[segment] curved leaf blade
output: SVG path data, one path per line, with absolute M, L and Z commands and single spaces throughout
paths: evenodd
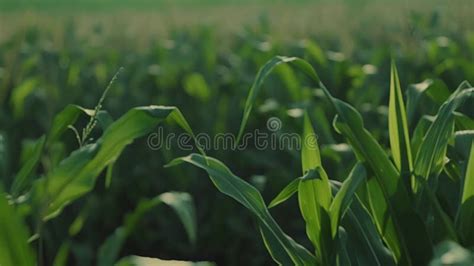
M 42 215 L 43 219 L 48 220 L 61 212 L 62 208 L 74 200 L 88 192 L 93 188 L 96 178 L 104 169 L 118 158 L 125 147 L 129 144 L 136 138 L 143 136 L 149 132 L 170 115 L 178 120 L 177 122 L 187 130 L 190 135 L 195 136 L 180 112 L 176 107 L 158 106 L 150 106 L 148 107 L 139 107 L 132 109 L 119 119 L 110 125 L 105 131 L 103 135 L 96 143 L 85 146 L 74 152 L 50 173 L 36 181 L 32 189 L 35 196 L 34 201 L 41 206 L 40 209 L 44 212 Z
M 341 221 L 341 225 L 345 228 L 348 233 L 348 242 L 351 252 L 349 253 L 354 265 L 365 265 L 392 266 L 396 265 L 393 255 L 386 247 L 379 236 L 376 228 L 369 214 L 362 206 L 358 198 L 352 202 L 351 206 Z
M 16 212 L 13 206 L 9 205 L 3 191 L 0 187 L 0 261 L 0 265 L 35 265 L 35 260 L 34 255 L 31 249 L 28 245 L 28 235 L 27 228 L 20 217 Z
M 331 226 L 333 237 L 335 236 L 339 227 L 340 220 L 344 214 L 349 208 L 352 202 L 353 197 L 360 184 L 366 179 L 366 173 L 365 169 L 361 163 L 357 163 L 350 172 L 348 177 L 343 182 L 341 187 L 335 196 L 333 200 L 329 209 L 329 212 L 331 216 Z
M 20 170 L 15 177 L 11 188 L 11 192 L 14 197 L 23 191 L 31 182 L 30 178 L 33 174 L 36 169 L 41 157 L 44 148 L 45 142 L 45 136 L 43 136 L 35 141 L 32 153 L 28 159 L 23 165 Z
M 400 178 L 400 174 L 389 159 L 380 145 L 364 127 L 361 115 L 350 105 L 333 97 L 325 86 L 309 63 L 299 58 L 278 56 L 269 61 L 262 69 L 267 75 L 275 65 L 282 63 L 289 63 L 303 72 L 317 85 L 321 88 L 339 116 L 339 130 L 349 141 L 359 160 L 366 162 L 370 170 L 374 172 L 377 182 L 376 186 L 379 192 L 378 201 L 384 201 L 388 204 L 384 212 L 373 217 L 381 224 L 385 224 L 388 216 L 395 230 L 390 232 L 390 236 L 396 244 L 390 248 L 401 251 L 396 255 L 398 263 L 407 264 L 424 264 L 428 262 L 432 253 L 431 244 L 424 225 L 411 206 L 409 194 Z M 262 83 L 260 71 L 256 78 L 258 86 L 251 87 L 239 133 L 241 135 L 245 126 L 253 104 Z M 417 231 L 417 237 L 412 233 Z M 417 217 L 412 219 L 406 217 Z
M 120 250 L 128 236 L 132 234 L 137 225 L 138 221 L 143 217 L 143 215 L 162 203 L 163 203 L 169 206 L 173 209 L 180 219 L 185 228 L 191 243 L 195 243 L 196 239 L 196 221 L 194 205 L 192 198 L 188 193 L 178 192 L 167 192 L 150 199 L 141 201 L 133 212 L 127 215 L 124 224 L 115 230 L 113 234 L 109 236 L 99 249 L 98 260 L 98 266 L 110 266 L 114 264 L 118 257 Z
M 309 252 L 284 233 L 270 214 L 259 191 L 248 183 L 236 176 L 221 162 L 213 158 L 204 156 L 197 154 L 192 154 L 185 157 L 175 159 L 168 164 L 167 167 L 177 165 L 181 163 L 186 162 L 205 170 L 218 190 L 234 199 L 251 211 L 258 219 L 265 242 L 270 253 L 275 260 L 280 264 L 289 261 L 297 265 L 314 265 L 315 259 Z
M 315 170 L 318 175 L 314 178 L 305 178 L 300 181 L 298 188 L 298 200 L 301 213 L 306 223 L 306 232 L 308 237 L 311 241 L 316 250 L 316 255 L 322 264 L 329 264 L 331 260 L 330 248 L 333 243 L 331 234 L 329 210 L 332 199 L 331 189 L 329 179 L 326 173 L 322 167 L 321 160 L 317 138 L 307 112 L 305 112 L 302 139 L 302 148 L 301 153 L 302 169 L 305 174 Z
M 474 245 L 474 231 L 473 227 L 474 221 L 474 142 L 472 142 L 471 146 L 469 159 L 467 165 L 464 181 L 461 202 L 461 207 L 459 211 L 458 222 L 458 227 L 461 233 L 462 238 L 465 244 L 469 246 Z
M 298 186 L 300 181 L 302 177 L 299 177 L 290 182 L 276 197 L 272 200 L 268 206 L 268 208 L 272 208 L 284 202 L 288 199 L 295 193 L 298 191 Z
M 247 122 L 256 100 L 258 94 L 265 80 L 269 74 L 273 71 L 275 67 L 283 63 L 290 63 L 297 66 L 300 66 L 301 69 L 308 71 L 307 75 L 309 75 L 314 79 L 318 80 L 316 72 L 312 71 L 312 68 L 308 68 L 309 64 L 305 61 L 299 58 L 293 57 L 276 56 L 267 62 L 264 66 L 260 68 L 253 83 L 251 87 L 245 104 L 244 111 L 240 126 L 236 143 L 237 146 L 244 132 Z
M 413 169 L 413 165 L 407 119 L 404 102 L 397 70 L 394 62 L 392 62 L 391 67 L 390 89 L 389 110 L 388 120 L 389 128 L 389 136 L 392 154 L 395 164 L 405 180 L 407 185 L 409 185 L 408 179 Z
M 417 177 L 428 179 L 431 174 L 438 175 L 442 168 L 447 147 L 449 140 L 453 133 L 455 120 L 454 116 L 454 112 L 468 97 L 472 97 L 474 94 L 474 88 L 471 87 L 469 83 L 463 81 L 457 89 L 440 108 L 436 116 L 434 121 L 429 128 L 419 148 L 415 159 L 414 168 L 414 172 Z M 418 191 L 419 186 L 415 185 L 415 191 Z

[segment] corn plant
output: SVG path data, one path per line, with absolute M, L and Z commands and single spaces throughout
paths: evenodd
M 0 204 L 0 213 L 2 218 L 0 222 L 0 265 L 35 265 L 35 260 L 39 266 L 43 263 L 43 232 L 45 223 L 61 214 L 63 209 L 92 190 L 101 173 L 107 169 L 107 177 L 110 178 L 111 168 L 127 145 L 154 129 L 158 124 L 168 120 L 173 121 L 194 137 L 189 125 L 177 107 L 166 106 L 148 106 L 134 108 L 115 121 L 102 108 L 102 104 L 111 84 L 109 84 L 94 110 L 75 105 L 69 105 L 56 115 L 49 132 L 34 142 L 31 155 L 15 176 L 9 193 L 1 191 Z M 163 204 L 170 206 L 177 214 L 185 228 L 191 243 L 196 241 L 196 225 L 193 201 L 189 194 L 181 192 L 167 192 L 139 203 L 135 211 L 127 215 L 123 226 L 119 227 L 104 243 L 98 252 L 98 265 L 113 265 L 118 259 L 120 248 L 136 226 L 142 216 L 156 206 Z M 52 163 L 54 156 L 52 147 L 60 141 L 62 135 L 66 133 L 68 129 L 73 129 L 78 140 L 79 148 L 64 158 L 60 159 L 58 163 Z M 65 241 L 55 260 L 55 265 L 66 265 L 68 245 Z M 80 135 L 73 125 L 81 115 L 89 115 L 89 122 Z M 100 125 L 103 132 L 101 136 L 95 140 L 89 138 L 96 125 Z M 140 258 L 131 258 L 122 260 L 121 265 L 139 265 Z M 40 161 L 50 162 L 41 176 L 37 177 Z M 80 230 L 81 223 L 74 223 L 71 228 L 75 233 Z M 36 245 L 38 249 L 37 257 L 32 250 L 32 245 Z M 28 221 L 33 225 L 30 230 L 24 221 Z
M 267 206 L 257 189 L 231 172 L 224 164 L 216 159 L 197 154 L 175 159 L 169 166 L 187 162 L 205 170 L 219 191 L 233 198 L 247 208 L 256 216 L 264 243 L 275 262 L 282 265 L 364 265 L 368 262 L 372 265 L 426 265 L 432 260 L 435 245 L 444 240 L 454 241 L 466 246 L 473 245 L 472 227 L 474 223 L 473 198 L 474 163 L 472 119 L 466 115 L 454 113 L 474 93 L 474 89 L 465 81 L 446 99 L 432 119 L 420 121 L 415 130 L 418 138 L 410 138 L 406 109 L 396 67 L 392 63 L 388 118 L 390 142 L 390 150 L 383 147 L 364 126 L 364 122 L 359 112 L 349 104 L 333 96 L 322 82 L 310 64 L 302 59 L 291 57 L 275 57 L 264 65 L 257 74 L 246 101 L 238 139 L 242 136 L 248 119 L 264 80 L 277 65 L 286 63 L 302 72 L 321 90 L 336 113 L 333 124 L 335 130 L 346 139 L 358 161 L 337 191 L 332 193 L 332 183 L 323 168 L 318 148 L 303 147 L 301 154 L 303 176 L 292 182 Z M 313 250 L 309 251 L 284 233 L 268 210 L 282 202 L 297 192 L 301 213 L 306 223 L 307 235 L 313 246 Z M 444 198 L 439 193 L 441 180 L 456 188 L 459 195 L 454 212 L 450 214 L 440 202 Z M 461 147 L 463 158 L 451 150 L 452 144 L 462 132 L 465 147 Z M 307 113 L 304 118 L 303 137 L 314 132 Z M 375 226 L 377 234 L 368 236 L 371 229 L 351 230 L 356 226 Z M 361 231 L 368 234 L 353 243 L 347 240 L 359 236 Z M 356 247 L 362 243 L 367 247 L 366 251 Z M 411 106 L 417 99 L 413 97 L 409 99 Z M 462 127 L 464 132 L 454 131 Z M 340 223 L 345 219 L 349 223 Z

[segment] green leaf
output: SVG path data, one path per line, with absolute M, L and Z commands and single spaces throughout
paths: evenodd
M 32 78 L 25 81 L 18 86 L 18 87 L 13 88 L 10 102 L 13 109 L 13 113 L 16 119 L 17 118 L 22 118 L 24 114 L 24 108 L 25 102 L 27 97 L 35 91 L 38 87 L 39 82 L 37 78 Z
M 100 110 L 97 115 L 96 118 L 101 128 L 101 129 L 105 131 L 114 121 L 114 120 L 110 114 L 106 111 L 104 110 Z
M 251 87 L 245 104 L 243 117 L 241 123 L 236 143 L 237 146 L 242 136 L 250 114 L 254 104 L 255 104 L 256 98 L 265 80 L 269 74 L 273 71 L 275 67 L 282 63 L 292 62 L 294 64 L 307 64 L 305 61 L 298 58 L 277 56 L 268 61 L 264 66 L 260 68 L 254 81 Z
M 205 79 L 201 74 L 197 73 L 192 73 L 184 78 L 184 88 L 187 94 L 203 102 L 207 102 L 209 99 L 211 95 L 211 91 Z
M 14 196 L 21 192 L 29 185 L 29 179 L 34 172 L 42 155 L 44 149 L 50 147 L 54 142 L 60 138 L 63 133 L 67 130 L 67 127 L 75 122 L 80 114 L 84 113 L 90 116 L 93 114 L 93 110 L 86 109 L 76 105 L 69 105 L 55 116 L 49 133 L 46 138 L 43 136 L 37 140 L 34 146 L 32 154 L 27 161 L 22 167 L 16 176 L 12 185 L 11 191 Z M 109 115 L 103 110 L 98 117 L 103 120 L 110 121 L 105 118 Z M 105 122 L 101 123 L 105 126 Z
M 114 265 L 114 263 L 118 257 L 120 250 L 128 236 L 132 234 L 143 215 L 155 207 L 163 203 L 171 207 L 177 214 L 185 228 L 191 243 L 195 243 L 196 239 L 196 221 L 194 205 L 192 198 L 188 193 L 176 192 L 167 192 L 150 199 L 141 201 L 132 213 L 128 214 L 123 225 L 116 229 L 112 235 L 108 237 L 99 249 L 98 262 L 98 266 L 107 266 Z
M 428 79 L 420 83 L 414 84 L 409 85 L 407 91 L 407 109 L 408 124 L 412 125 L 414 121 L 416 110 L 421 106 L 420 101 L 422 97 L 426 95 L 436 106 L 440 105 L 449 97 L 451 93 L 445 84 L 441 80 L 437 79 L 434 80 Z
M 281 245 L 280 241 L 265 225 L 258 221 L 259 226 L 259 230 L 264 244 L 272 259 L 280 265 L 290 265 L 295 264 L 292 259 L 287 253 L 283 245 Z
M 108 188 L 109 188 L 112 181 L 113 173 L 113 168 L 115 164 L 115 162 L 111 162 L 107 167 L 105 181 L 105 187 Z
M 89 110 L 77 105 L 68 105 L 54 117 L 51 128 L 48 134 L 46 142 L 46 146 L 50 146 L 54 141 L 58 140 L 67 129 L 69 125 L 73 125 L 81 113 L 85 113 L 88 115 L 92 115 L 93 110 Z
M 388 118 L 390 142 L 392 154 L 395 164 L 405 180 L 407 185 L 411 183 L 407 181 L 413 169 L 412 155 L 408 130 L 407 118 L 399 78 L 395 64 L 392 61 L 391 70 L 390 89 L 389 112 Z
M 32 151 L 27 161 L 23 165 L 20 170 L 15 177 L 11 189 L 11 194 L 15 197 L 25 189 L 32 183 L 30 179 L 36 169 L 41 157 L 45 142 L 45 136 L 43 136 L 34 142 Z
M 320 84 L 324 92 L 335 108 L 339 116 L 336 122 L 336 127 L 347 139 L 359 160 L 366 162 L 370 170 L 373 172 L 376 182 L 370 182 L 368 189 L 373 205 L 380 205 L 372 210 L 379 229 L 387 243 L 395 254 L 397 259 L 397 263 L 410 265 L 411 264 L 417 265 L 426 263 L 431 256 L 431 244 L 424 225 L 411 206 L 410 196 L 396 168 L 389 159 L 380 145 L 364 127 L 361 116 L 353 107 L 342 101 L 334 98 L 332 96 L 322 83 Z M 394 230 L 384 230 L 387 225 L 393 227 Z
M 297 192 L 299 183 L 302 177 L 299 177 L 290 182 L 269 204 L 268 208 L 272 208 L 284 202 L 288 199 L 296 192 Z
M 211 262 L 204 261 L 198 262 L 183 261 L 171 260 L 165 260 L 154 258 L 143 257 L 137 256 L 130 256 L 120 260 L 117 264 L 114 265 L 119 266 L 150 266 L 154 265 L 167 266 L 214 266 L 215 264 Z
M 180 219 L 187 233 L 189 239 L 192 244 L 195 244 L 197 236 L 196 216 L 195 211 L 194 203 L 192 197 L 188 193 L 176 192 L 168 192 L 162 194 L 159 196 L 162 202 L 171 207 L 176 213 Z
M 322 166 L 319 148 L 317 140 L 317 136 L 315 133 L 308 114 L 309 113 L 305 112 L 304 117 L 304 121 L 302 139 L 302 151 L 301 156 L 303 173 L 312 169 Z M 330 186 L 328 183 L 328 189 Z
M 35 259 L 32 251 L 27 242 L 28 238 L 28 233 L 27 228 L 13 206 L 9 205 L 1 187 L 0 190 L 0 261 L 0 265 L 8 266 L 9 265 L 35 265 Z
M 173 118 L 183 128 L 190 134 L 194 136 L 188 124 L 180 112 L 176 107 L 156 106 L 150 106 L 148 107 L 140 107 L 132 109 L 119 119 L 107 128 L 102 137 L 94 144 L 87 145 L 72 153 L 69 157 L 62 161 L 58 167 L 44 177 L 36 181 L 33 187 L 34 197 L 35 203 L 39 205 L 39 209 L 43 211 L 42 216 L 45 220 L 49 219 L 60 213 L 62 209 L 72 201 L 80 197 L 88 192 L 93 188 L 96 178 L 105 168 L 119 157 L 124 148 L 136 138 L 140 137 L 148 133 L 166 118 Z
M 400 239 L 400 231 L 396 226 L 395 222 L 391 215 L 395 211 L 391 211 L 389 202 L 386 198 L 383 191 L 376 178 L 370 176 L 365 184 L 362 188 L 363 193 L 360 194 L 359 197 L 364 206 L 368 210 L 372 217 L 374 225 L 375 225 L 379 233 L 393 254 L 396 261 L 404 260 L 408 260 L 408 258 L 404 257 L 408 251 L 406 246 Z
M 318 167 L 314 170 L 318 173 L 317 178 L 305 179 L 300 181 L 298 189 L 298 197 L 300 210 L 306 223 L 306 232 L 308 237 L 315 247 L 318 260 L 324 265 L 331 263 L 332 256 L 331 255 L 332 240 L 331 231 L 331 225 L 329 213 L 329 209 L 331 201 L 331 192 L 329 180 L 326 173 L 322 167 Z
M 467 161 L 469 158 L 470 154 L 471 144 L 474 140 L 474 130 L 461 130 L 463 131 L 459 131 L 455 132 L 454 137 L 455 140 L 454 143 L 455 150 L 461 155 L 463 159 Z
M 308 39 L 305 39 L 303 43 L 305 49 L 305 53 L 309 56 L 308 57 L 314 60 L 319 64 L 323 65 L 324 67 L 327 63 L 327 61 L 325 53 L 323 49 L 316 43 Z
M 277 263 L 283 264 L 285 262 L 290 262 L 297 265 L 314 265 L 315 259 L 310 253 L 283 232 L 270 214 L 261 195 L 258 190 L 240 178 L 236 176 L 221 162 L 213 158 L 204 156 L 197 154 L 191 154 L 189 156 L 175 159 L 168 164 L 167 167 L 177 165 L 184 162 L 192 164 L 206 171 L 212 181 L 219 191 L 231 197 L 243 205 L 253 213 L 258 219 L 264 240 L 270 253 Z
M 467 82 L 463 82 L 453 94 L 443 103 L 438 112 L 434 121 L 429 128 L 417 153 L 414 165 L 414 172 L 417 177 L 428 179 L 431 174 L 438 175 L 442 169 L 447 147 L 449 140 L 453 133 L 454 129 L 454 112 L 466 99 L 474 94 L 474 90 Z M 419 190 L 417 184 L 415 187 L 415 191 Z
M 415 180 L 409 181 L 409 178 L 413 170 L 412 154 L 410 147 L 410 140 L 408 132 L 408 127 L 404 104 L 397 71 L 393 61 L 392 63 L 391 81 L 390 90 L 389 117 L 389 131 L 392 154 L 396 165 L 406 183 L 407 188 L 411 188 L 411 184 L 415 185 Z M 443 239 L 448 238 L 455 240 L 456 236 L 453 225 L 449 218 L 442 209 L 436 197 L 429 190 L 429 201 L 433 207 L 436 223 L 440 223 L 441 227 L 436 230 L 435 234 L 440 235 Z
M 386 208 L 380 209 L 371 209 L 379 214 L 374 216 L 378 224 L 378 229 L 383 230 L 388 221 L 394 230 L 390 231 L 381 231 L 390 247 L 396 254 L 397 262 L 403 264 L 426 264 L 430 258 L 432 253 L 430 241 L 423 223 L 412 208 L 410 196 L 403 184 L 399 173 L 382 148 L 365 128 L 360 114 L 350 105 L 333 97 L 325 86 L 320 80 L 314 69 L 303 59 L 278 56 L 270 60 L 260 70 L 248 96 L 238 136 L 242 135 L 256 97 L 264 79 L 276 65 L 283 63 L 289 63 L 304 73 L 312 80 L 314 84 L 320 87 L 338 114 L 339 120 L 337 129 L 347 138 L 359 160 L 366 162 L 369 168 L 373 172 L 377 182 L 372 187 L 377 188 L 378 194 L 374 201 L 379 204 L 386 204 Z
M 426 133 L 436 117 L 432 116 L 425 115 L 423 116 L 422 116 L 415 128 L 412 138 L 411 142 L 412 150 L 412 154 L 416 154 L 418 151 L 420 147 L 423 142 L 423 139 L 426 134 Z
M 302 139 L 302 147 L 301 156 L 303 173 L 316 170 L 319 175 L 315 178 L 306 178 L 301 180 L 298 187 L 298 197 L 300 210 L 306 223 L 306 232 L 308 237 L 311 241 L 316 250 L 316 254 L 321 263 L 326 264 L 330 263 L 330 248 L 332 242 L 329 212 L 332 196 L 329 178 L 322 167 L 319 149 L 316 136 L 307 112 L 305 112 Z
M 338 246 L 337 265 L 346 265 L 350 266 L 351 262 L 349 253 L 347 245 L 348 237 L 348 235 L 346 231 L 343 227 L 339 227 L 337 232 L 338 236 L 339 236 L 337 240 Z
M 334 238 L 338 231 L 339 226 L 339 222 L 343 215 L 348 210 L 351 203 L 354 195 L 359 186 L 366 178 L 366 172 L 364 167 L 361 163 L 357 163 L 351 171 L 348 176 L 343 182 L 341 187 L 334 198 L 329 209 L 329 211 L 331 218 L 331 224 L 332 234 Z
M 269 208 L 275 207 L 276 206 L 284 202 L 289 199 L 292 195 L 298 191 L 299 182 L 304 179 L 309 179 L 314 178 L 317 174 L 315 170 L 309 170 L 302 176 L 295 179 L 282 190 L 271 202 L 268 207 Z
M 474 120 L 462 113 L 458 112 L 454 112 L 456 127 L 460 130 L 474 130 Z
M 276 71 L 280 78 L 283 84 L 283 85 L 287 90 L 291 98 L 289 99 L 296 100 L 294 101 L 301 99 L 301 86 L 298 79 L 295 74 L 292 68 L 287 65 L 280 65 L 276 70 Z
M 341 224 L 346 230 L 348 234 L 348 239 L 347 244 L 350 251 L 349 254 L 353 265 L 374 265 L 383 266 L 396 265 L 392 253 L 385 247 L 369 214 L 362 206 L 359 199 L 356 196 L 356 200 L 353 201 L 345 216 L 342 219 Z
M 70 237 L 76 236 L 82 229 L 85 222 L 89 216 L 91 212 L 91 206 L 95 205 L 94 199 L 92 198 L 88 198 L 82 209 L 69 227 L 68 232 Z
M 470 154 L 466 169 L 463 187 L 461 202 L 461 206 L 459 211 L 458 222 L 458 227 L 463 241 L 466 245 L 470 246 L 474 245 L 474 227 L 473 229 L 474 221 L 474 141 L 471 144 Z
M 429 201 L 433 209 L 433 217 L 435 225 L 435 229 L 434 236 L 432 236 L 433 241 L 446 240 L 450 239 L 451 240 L 458 241 L 458 240 L 454 225 L 451 219 L 445 212 L 439 202 L 436 196 L 429 186 L 428 187 L 425 182 L 425 188 L 424 188 L 427 193 Z

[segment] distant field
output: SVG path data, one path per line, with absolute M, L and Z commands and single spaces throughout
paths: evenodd
M 374 0 L 341 0 L 332 1 L 322 0 L 250 0 L 171 0 L 79 0 L 75 1 L 57 0 L 3 0 L 0 2 L 0 6 L 4 12 L 5 11 L 30 9 L 43 10 L 47 10 L 84 9 L 89 11 L 100 10 L 105 10 L 109 11 L 115 9 L 128 8 L 139 9 L 160 8 L 164 8 L 172 6 L 195 7 L 205 7 L 211 5 L 225 5 L 256 4 L 293 4 L 322 3 L 337 2 L 353 4 L 363 4 L 367 2 L 374 2 Z M 387 2 L 390 0 L 375 0 L 378 2 Z M 411 1 L 406 1 L 404 2 L 408 3 Z
M 411 21 L 418 19 L 430 20 L 430 16 L 436 17 L 440 28 L 439 32 L 455 32 L 462 35 L 474 29 L 473 10 L 473 0 L 443 1 L 400 1 L 374 0 L 370 1 L 356 0 L 334 1 L 270 1 L 266 0 L 256 1 L 223 1 L 207 0 L 198 2 L 187 0 L 176 1 L 122 0 L 106 0 L 92 1 L 88 0 L 70 1 L 56 0 L 34 1 L 19 1 L 1 0 L 0 5 L 0 42 L 7 40 L 14 34 L 20 34 L 33 26 L 48 32 L 55 45 L 59 44 L 65 31 L 64 26 L 72 23 L 80 36 L 84 37 L 93 34 L 100 34 L 102 38 L 111 40 L 110 45 L 115 45 L 119 39 L 121 44 L 147 45 L 150 40 L 168 36 L 170 32 L 184 28 L 191 30 L 196 27 L 207 26 L 227 42 L 229 36 L 234 36 L 242 31 L 242 24 L 252 28 L 266 20 L 273 39 L 285 39 L 317 36 L 342 42 L 345 50 L 353 49 L 352 39 L 354 32 L 366 31 L 371 38 L 390 43 L 396 42 L 406 46 L 411 44 L 413 35 Z

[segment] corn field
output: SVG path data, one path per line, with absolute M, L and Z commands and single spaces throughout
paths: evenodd
M 474 21 L 462 18 L 474 15 L 472 3 L 448 8 L 444 6 L 400 16 L 401 23 L 377 21 L 387 32 L 364 31 L 371 18 L 363 16 L 360 29 L 351 28 L 343 41 L 338 32 L 313 31 L 305 36 L 291 36 L 291 23 L 279 30 L 275 17 L 262 15 L 252 23 L 238 23 L 238 33 L 220 33 L 217 24 L 170 26 L 165 36 L 134 38 L 106 34 L 106 26 L 99 23 L 84 31 L 79 21 L 69 20 L 53 29 L 46 19 L 42 25 L 18 24 L 10 16 L 26 7 L 12 3 L 0 3 L 0 35 L 0 103 L 0 266 L 44 265 L 342 265 L 474 265 L 474 86 Z M 357 5 L 371 6 L 370 1 L 346 0 L 338 6 L 315 4 L 308 7 L 355 11 Z M 36 12 L 40 15 L 55 4 L 48 0 Z M 116 9 L 134 6 L 122 0 Z M 85 12 L 98 16 L 84 1 Z M 454 10 L 460 14 L 457 20 L 448 15 Z M 275 37 L 283 32 L 289 35 L 281 40 Z M 379 5 L 377 13 L 389 12 Z M 102 1 L 101 9 L 113 4 Z M 144 24 L 139 34 L 147 35 Z M 147 9 L 151 3 L 139 2 Z

